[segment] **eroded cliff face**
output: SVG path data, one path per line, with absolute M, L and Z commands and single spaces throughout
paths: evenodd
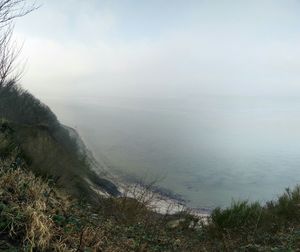
M 111 182 L 95 173 L 90 164 L 89 157 L 76 146 L 77 143 L 63 128 L 56 131 L 48 128 L 47 125 L 32 125 L 18 124 L 1 119 L 0 124 L 0 156 L 7 157 L 13 153 L 16 158 L 15 163 L 18 166 L 20 162 L 24 162 L 28 168 L 36 174 L 51 180 L 68 191 L 72 195 L 78 198 L 84 198 L 91 201 L 96 200 L 98 196 L 96 191 L 102 192 L 102 194 L 116 196 L 120 194 L 117 187 Z

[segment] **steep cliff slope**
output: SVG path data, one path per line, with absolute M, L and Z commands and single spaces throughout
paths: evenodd
M 61 124 L 49 108 L 29 93 L 25 91 L 12 81 L 4 86 L 0 86 L 0 126 L 1 130 L 0 135 L 0 155 L 9 155 L 9 151 L 17 151 L 29 168 L 36 174 L 52 180 L 58 185 L 63 187 L 74 196 L 91 200 L 95 198 L 95 189 L 105 194 L 116 196 L 119 194 L 117 187 L 111 182 L 105 178 L 105 171 L 100 170 L 101 167 L 97 167 L 97 174 L 93 168 L 95 164 L 76 131 Z

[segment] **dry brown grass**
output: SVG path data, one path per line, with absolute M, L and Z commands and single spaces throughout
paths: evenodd
M 22 238 L 22 245 L 30 250 L 37 249 L 44 250 L 50 247 L 54 248 L 59 251 L 65 251 L 64 248 L 68 247 L 65 241 L 72 243 L 69 238 L 63 240 L 63 230 L 53 221 L 53 216 L 66 213 L 68 209 L 72 204 L 66 195 L 49 187 L 49 185 L 29 171 L 22 170 L 21 168 L 11 169 L 8 161 L 4 166 L 3 162 L 0 172 L 1 201 L 5 208 L 2 212 L 2 221 L 6 220 L 7 224 L 4 230 L 13 239 Z M 77 236 L 71 236 L 74 240 Z
M 30 172 L 25 172 L 19 168 L 15 169 L 16 170 L 10 169 L 6 171 L 2 169 L 1 172 L 0 188 L 2 189 L 2 200 L 8 208 L 18 215 L 17 216 L 7 215 L 10 219 L 9 224 L 9 233 L 11 237 L 19 235 L 21 228 L 23 233 L 25 231 L 23 243 L 32 248 L 39 248 L 44 249 L 48 246 L 52 238 L 51 231 L 53 226 L 53 222 L 47 213 L 46 199 L 42 194 L 50 191 L 50 189 L 46 183 L 42 182 L 41 179 L 37 178 Z M 15 217 L 22 216 L 22 222 Z
M 7 242 L 7 249 L 11 246 L 17 251 L 75 251 L 79 252 L 92 251 L 105 251 L 109 252 L 122 251 L 230 251 L 236 250 L 241 251 L 297 251 L 300 243 L 299 229 L 300 230 L 299 216 L 300 189 L 296 187 L 295 191 L 288 191 L 275 202 L 271 203 L 264 207 L 257 204 L 250 205 L 246 203 L 235 204 L 231 208 L 224 210 L 216 209 L 206 225 L 196 229 L 190 228 L 191 223 L 197 221 L 194 217 L 186 213 L 162 216 L 151 211 L 145 206 L 150 203 L 151 195 L 146 197 L 147 193 L 136 189 L 138 200 L 126 197 L 114 198 L 99 198 L 99 205 L 93 206 L 85 202 L 80 202 L 67 194 L 62 189 L 58 189 L 23 167 L 16 167 L 15 163 L 16 157 L 12 154 L 9 159 L 0 161 L 0 251 L 2 251 L 2 241 Z M 178 225 L 167 225 L 179 221 Z
M 18 245 L 19 250 L 30 251 L 161 251 L 172 250 L 178 247 L 178 241 L 181 240 L 183 245 L 188 244 L 184 241 L 183 231 L 178 232 L 167 228 L 165 218 L 148 210 L 146 206 L 150 198 L 137 200 L 125 197 L 117 198 L 101 199 L 98 206 L 92 206 L 86 203 L 80 203 L 62 191 L 57 189 L 24 168 L 12 166 L 15 156 L 10 159 L 0 163 L 0 232 L 5 235 L 9 241 Z
M 215 210 L 210 220 L 206 224 L 196 228 L 191 228 L 191 223 L 197 223 L 197 219 L 187 213 L 183 213 L 175 215 L 161 215 L 149 210 L 151 206 L 151 201 L 155 198 L 149 189 L 142 189 L 138 186 L 128 190 L 123 197 L 115 198 L 99 198 L 98 205 L 91 205 L 86 202 L 81 202 L 73 198 L 63 190 L 35 175 L 25 167 L 16 167 L 17 153 L 12 152 L 10 158 L 0 162 L 0 251 L 3 237 L 9 243 L 17 247 L 17 251 L 76 251 L 80 252 L 91 251 L 207 251 L 231 251 L 236 248 L 240 248 L 244 251 L 259 251 L 279 245 L 283 248 L 299 246 L 300 236 L 298 240 L 299 226 L 297 221 L 290 218 L 299 216 L 298 212 L 300 189 L 288 192 L 280 198 L 279 203 L 269 205 L 264 215 L 260 215 L 262 207 L 258 205 L 239 204 L 227 210 Z M 272 233 L 264 229 L 276 220 L 280 229 Z M 286 229 L 284 224 L 287 220 L 292 221 L 293 230 Z M 263 217 L 258 224 L 256 214 Z M 250 221 L 245 224 L 246 220 Z M 254 222 L 253 230 L 251 229 Z

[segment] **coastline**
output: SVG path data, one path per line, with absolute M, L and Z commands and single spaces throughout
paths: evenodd
M 122 177 L 118 175 L 110 169 L 111 165 L 108 165 L 102 161 L 100 166 L 97 160 L 94 157 L 95 161 L 93 163 L 98 165 L 94 169 L 95 172 L 100 171 L 99 175 L 101 175 L 101 171 L 105 170 L 105 178 L 111 180 L 118 188 L 121 193 L 120 197 L 129 197 L 137 200 L 143 203 L 146 203 L 147 207 L 148 207 L 155 212 L 161 214 L 176 214 L 185 211 L 197 217 L 202 218 L 206 218 L 210 216 L 212 209 L 204 208 L 192 208 L 187 206 L 187 202 L 181 195 L 173 193 L 172 191 L 153 185 L 144 183 L 139 181 L 135 181 L 131 178 L 132 179 L 128 179 Z M 99 165 L 100 167 L 99 171 L 98 169 Z M 93 155 L 91 151 L 89 152 Z M 102 174 L 103 177 L 103 171 Z
M 76 140 L 78 145 L 79 151 L 83 153 L 87 156 L 89 164 L 93 170 L 100 177 L 108 180 L 114 183 L 118 189 L 121 193 L 120 197 L 128 197 L 133 198 L 144 203 L 152 210 L 160 214 L 174 214 L 186 211 L 195 216 L 201 218 L 205 218 L 210 217 L 211 209 L 201 208 L 189 208 L 186 204 L 185 199 L 169 190 L 164 188 L 159 187 L 154 185 L 150 185 L 133 179 L 129 179 L 123 178 L 112 172 L 111 165 L 106 163 L 108 161 L 103 160 L 99 161 L 94 155 L 92 151 L 88 148 L 84 139 L 77 130 L 71 127 L 63 125 L 69 132 L 71 136 Z M 108 195 L 102 194 L 104 196 Z
M 149 187 L 136 184 L 128 184 L 123 184 L 123 187 L 119 188 L 121 190 L 122 196 L 133 198 L 145 204 L 148 208 L 157 213 L 165 215 L 172 215 L 177 214 L 182 212 L 186 212 L 200 218 L 205 218 L 209 217 L 211 213 L 211 209 L 197 208 L 191 208 L 187 207 L 185 203 L 182 199 L 178 199 L 171 197 L 166 196 L 162 191 L 160 192 L 158 187 L 155 187 L 155 189 L 149 188 Z

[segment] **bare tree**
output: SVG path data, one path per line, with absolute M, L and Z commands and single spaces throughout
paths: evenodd
M 28 3 L 31 0 L 0 0 L 0 87 L 5 85 L 9 82 L 15 82 L 20 76 L 22 72 L 16 72 L 16 60 L 19 54 L 21 49 L 12 43 L 12 37 L 15 19 L 26 15 L 31 12 L 37 8 L 35 2 Z

